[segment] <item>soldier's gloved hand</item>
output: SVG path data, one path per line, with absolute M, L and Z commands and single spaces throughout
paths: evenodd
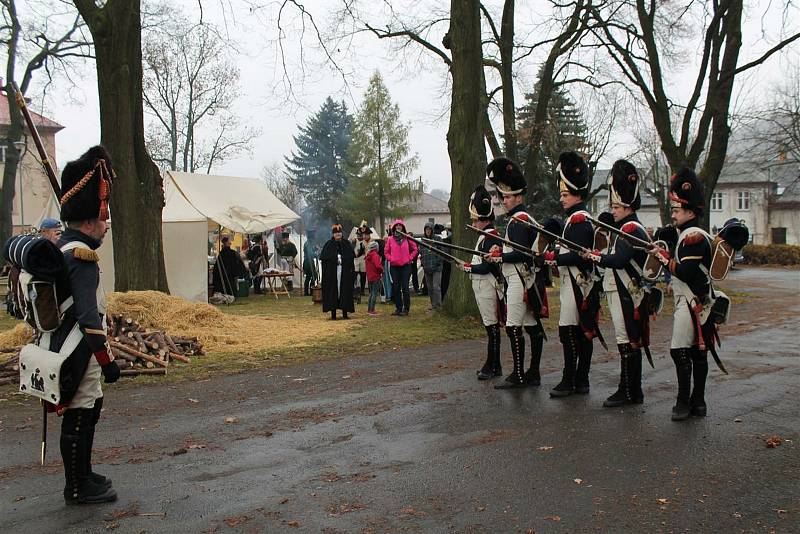
M 498 249 L 493 249 L 488 255 L 484 256 L 486 261 L 494 263 L 502 263 L 502 252 Z
M 104 383 L 113 383 L 117 381 L 120 377 L 120 370 L 115 360 L 111 362 L 105 365 L 101 366 L 101 370 L 104 377 Z
M 556 261 L 555 259 L 556 255 L 554 251 L 546 251 L 543 255 L 543 257 L 545 264 L 550 266 L 554 266 L 556 265 Z
M 465 263 L 461 265 L 462 270 L 466 273 L 471 273 L 472 265 L 469 263 Z
M 668 267 L 670 262 L 670 256 L 669 252 L 658 246 L 653 246 L 648 252 L 652 255 L 656 257 L 659 262 L 666 267 Z
M 589 252 L 586 252 L 583 256 L 587 259 L 596 263 L 600 263 L 601 259 L 601 255 L 600 251 L 595 249 Z
M 116 362 L 109 356 L 108 352 L 105 348 L 94 353 L 94 355 L 98 363 L 101 367 L 101 371 L 104 377 L 104 383 L 112 383 L 117 381 L 120 376 L 120 370 Z

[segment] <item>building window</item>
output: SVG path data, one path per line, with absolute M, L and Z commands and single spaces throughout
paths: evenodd
M 772 244 L 786 244 L 786 238 L 787 228 L 783 227 L 777 227 L 771 229 L 771 238 Z
M 750 211 L 750 191 L 739 191 L 737 194 L 737 210 L 742 211 Z
M 6 148 L 8 148 L 4 145 L 0 145 L 0 163 L 4 164 L 6 161 Z
M 723 194 L 719 192 L 713 194 L 711 198 L 710 207 L 711 211 L 722 211 L 723 205 Z
M 435 218 L 431 217 L 428 218 L 428 223 L 434 224 L 433 223 L 435 222 Z

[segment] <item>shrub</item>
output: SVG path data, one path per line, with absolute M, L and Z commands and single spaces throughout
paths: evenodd
M 745 246 L 742 252 L 746 263 L 756 265 L 770 264 L 785 265 L 796 265 L 800 264 L 800 246 L 772 244 L 768 245 L 756 245 L 750 244 Z

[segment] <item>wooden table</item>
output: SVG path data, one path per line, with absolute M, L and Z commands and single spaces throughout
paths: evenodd
M 294 274 L 287 272 L 264 272 L 256 275 L 255 278 L 259 278 L 264 280 L 274 296 L 277 300 L 280 294 L 285 294 L 287 297 L 292 298 L 287 288 L 286 279 L 291 278 Z M 266 287 L 265 289 L 265 295 L 266 293 Z

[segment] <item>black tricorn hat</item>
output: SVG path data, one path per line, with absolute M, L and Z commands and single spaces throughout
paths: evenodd
M 492 196 L 482 184 L 475 189 L 470 198 L 469 206 L 468 208 L 471 219 L 476 220 L 493 220 L 494 218 L 492 200 Z
M 108 203 L 110 199 L 112 181 L 115 177 L 110 157 L 104 147 L 98 145 L 91 148 L 78 159 L 66 164 L 61 175 L 61 220 L 66 221 L 80 221 L 96 219 L 108 220 L 109 216 Z
M 574 195 L 579 196 L 584 199 L 588 196 L 589 188 L 589 170 L 587 165 L 581 156 L 574 152 L 564 152 L 559 156 L 557 168 L 559 175 L 558 181 L 559 185 L 559 191 L 567 191 Z
M 623 159 L 619 159 L 613 164 L 609 178 L 609 192 L 610 206 L 616 204 L 631 208 L 635 211 L 639 209 L 641 205 L 640 189 L 640 179 L 636 167 L 631 163 Z
M 520 168 L 518 164 L 507 158 L 501 157 L 495 159 L 489 163 L 486 170 L 487 176 L 496 186 L 500 194 L 511 195 L 517 195 L 524 194 L 527 189 L 527 185 Z
M 694 211 L 697 216 L 701 216 L 705 207 L 705 201 L 704 188 L 693 170 L 687 167 L 683 167 L 670 178 L 670 188 L 669 195 L 672 207 L 678 207 Z

